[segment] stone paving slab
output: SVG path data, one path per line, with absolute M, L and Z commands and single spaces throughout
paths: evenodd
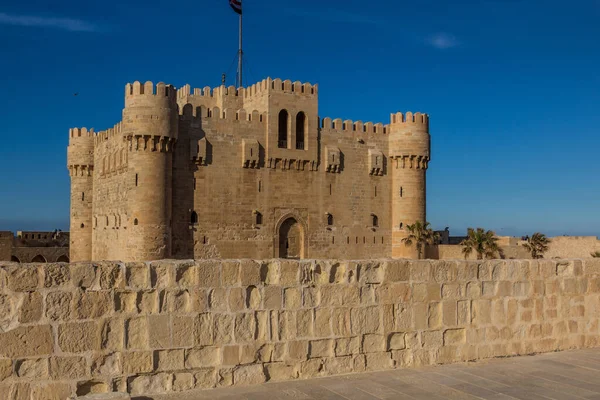
M 248 400 L 266 399 L 271 400 L 358 400 L 425 399 L 429 400 L 448 399 L 470 400 L 474 399 L 501 400 L 519 399 L 528 400 L 543 399 L 572 400 L 600 400 L 600 348 L 511 358 L 494 359 L 471 363 L 454 364 L 416 369 L 403 369 L 392 371 L 366 373 L 299 381 L 272 383 L 247 387 L 236 387 L 156 396 L 138 397 L 133 400 L 201 400 L 210 399 L 225 400 L 229 399 Z

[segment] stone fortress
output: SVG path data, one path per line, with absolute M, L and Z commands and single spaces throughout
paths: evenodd
M 11 231 L 0 231 L 0 261 L 10 261 L 20 263 L 25 263 L 32 262 L 36 263 L 57 262 L 69 262 L 69 232 L 63 232 L 56 229 L 54 232 L 42 231 L 17 231 L 16 235 Z
M 171 85 L 136 82 L 125 86 L 125 105 L 121 122 L 106 131 L 96 132 L 83 128 L 71 128 L 68 149 L 68 167 L 71 178 L 71 261 L 108 260 L 134 261 L 167 259 L 244 258 L 335 258 L 342 259 L 415 257 L 417 251 L 402 244 L 407 225 L 426 219 L 426 172 L 430 158 L 429 117 L 420 113 L 392 114 L 390 124 L 353 122 L 318 117 L 318 85 L 269 78 L 246 88 L 227 87 L 192 89 L 187 85 L 177 90 Z

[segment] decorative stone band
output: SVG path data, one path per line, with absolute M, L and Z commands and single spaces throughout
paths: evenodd
M 273 158 L 269 158 L 267 163 L 267 167 L 274 169 L 279 168 L 283 170 L 290 170 L 294 169 L 300 171 L 304 171 L 308 167 L 310 171 L 318 171 L 318 165 L 317 161 L 301 160 L 287 159 Z
M 428 164 L 430 160 L 428 156 L 416 155 L 398 155 L 396 156 L 390 156 L 390 159 L 393 160 L 393 165 L 395 169 L 422 169 L 426 170 L 428 168 Z
M 93 176 L 93 165 L 69 165 L 68 168 L 70 177 L 85 176 Z
M 165 152 L 169 152 L 173 151 L 176 142 L 175 138 L 164 136 L 140 135 L 127 135 L 128 147 L 129 151 L 142 151 Z

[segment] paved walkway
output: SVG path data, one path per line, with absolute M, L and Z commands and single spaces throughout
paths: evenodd
M 416 369 L 406 369 L 297 381 L 266 384 L 248 387 L 218 389 L 165 396 L 155 396 L 153 400 L 179 400 L 232 399 L 256 400 L 260 399 L 275 400 L 311 400 L 315 399 L 340 400 L 425 399 L 429 400 L 452 399 L 481 399 L 500 400 L 521 399 L 526 400 L 549 399 L 587 399 L 600 400 L 600 349 L 593 349 L 502 359 L 495 359 L 472 363 L 456 364 Z

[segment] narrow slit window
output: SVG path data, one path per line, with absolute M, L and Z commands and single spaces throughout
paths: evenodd
M 306 116 L 303 112 L 299 112 L 296 118 L 296 149 L 300 150 L 304 150 L 305 148 L 306 121 Z
M 138 224 L 139 223 L 137 218 L 135 219 L 134 220 L 134 225 L 137 226 Z
M 81 195 L 81 200 L 84 201 L 85 201 L 85 194 L 83 191 Z
M 198 214 L 194 211 L 192 211 L 190 221 L 192 225 L 197 225 L 198 223 Z
M 374 197 L 377 197 L 377 186 L 375 186 L 374 189 Z
M 333 235 L 332 240 L 332 244 L 335 244 L 335 238 Z
M 334 223 L 334 219 L 332 214 L 327 214 L 327 224 L 328 226 L 332 226 Z
M 372 226 L 374 227 L 378 227 L 379 225 L 379 223 L 377 215 L 373 214 L 371 214 L 372 220 Z
M 330 184 L 329 187 L 329 194 L 332 195 L 332 184 Z
M 137 173 L 136 172 L 135 179 L 135 186 L 137 187 L 139 183 L 139 177 Z
M 262 181 L 259 180 L 258 185 L 258 192 L 261 192 L 262 188 Z
M 194 190 L 196 190 L 197 186 L 197 180 L 198 179 L 194 178 L 193 185 Z
M 348 245 L 350 240 L 348 236 L 347 238 L 347 243 Z
M 261 213 L 260 212 L 256 212 L 255 217 L 255 225 L 262 225 L 263 221 L 263 217 Z

